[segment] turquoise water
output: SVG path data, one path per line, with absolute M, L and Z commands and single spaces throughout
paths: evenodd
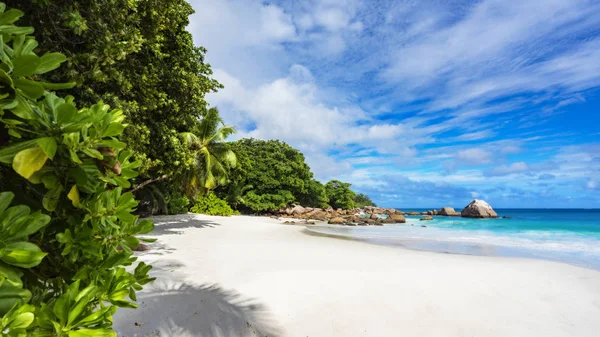
M 423 216 L 407 216 L 407 224 L 389 225 L 381 227 L 354 227 L 324 226 L 312 227 L 310 230 L 326 234 L 340 235 L 359 239 L 378 244 L 401 246 L 413 249 L 449 253 L 479 255 L 514 256 L 558 261 L 600 270 L 600 209 L 589 210 L 583 209 L 496 209 L 498 215 L 510 218 L 486 219 L 470 219 L 458 217 L 435 216 L 433 221 L 418 221 Z M 423 209 L 403 209 L 403 211 L 426 211 Z

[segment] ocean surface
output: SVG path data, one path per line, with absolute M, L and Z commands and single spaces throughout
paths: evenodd
M 327 225 L 310 227 L 309 231 L 358 239 L 377 244 L 397 246 L 418 250 L 460 254 L 521 257 L 542 259 L 562 262 L 593 269 L 600 270 L 600 209 L 495 209 L 499 216 L 505 216 L 510 218 L 486 219 L 471 219 L 456 217 L 434 216 L 434 221 L 418 221 L 423 216 L 406 216 L 407 224 L 361 227 L 333 226 Z M 421 212 L 427 209 L 412 209 L 402 208 L 404 212 L 415 211 Z

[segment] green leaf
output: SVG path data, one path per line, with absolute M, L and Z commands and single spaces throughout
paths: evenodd
M 4 316 L 16 303 L 24 303 L 28 302 L 31 298 L 31 293 L 29 290 L 18 287 L 13 286 L 6 282 L 0 286 L 0 316 Z M 2 322 L 0 319 L 0 323 Z
M 54 90 L 69 89 L 73 88 L 76 84 L 75 82 L 63 83 L 56 83 L 42 82 L 38 82 L 47 90 Z
M 50 216 L 41 213 L 41 211 L 37 211 L 29 216 L 27 223 L 27 227 L 21 231 L 15 234 L 18 234 L 14 237 L 17 238 L 26 237 L 37 232 L 42 228 L 46 226 L 51 220 Z
M 41 58 L 36 55 L 21 55 L 13 59 L 13 71 L 12 73 L 13 77 L 27 77 L 33 75 L 38 67 L 41 63 Z
M 63 185 L 58 184 L 57 185 L 46 193 L 43 198 L 42 203 L 43 207 L 47 210 L 49 211 L 53 211 L 55 210 L 59 200 L 60 199 L 60 195 L 63 189 Z
M 43 86 L 37 82 L 25 79 L 19 78 L 14 80 L 14 84 L 21 92 L 25 96 L 30 99 L 35 100 L 39 98 L 44 95 L 45 90 Z
M 27 141 L 21 142 L 4 147 L 0 151 L 0 162 L 7 164 L 11 164 L 13 162 L 13 158 L 20 152 L 26 149 L 31 148 L 37 145 L 37 140 L 31 140 Z
M 50 190 L 51 189 L 55 187 L 58 183 L 58 179 L 56 175 L 53 173 L 49 174 L 44 175 L 40 180 L 43 182 L 45 188 Z
M 56 140 L 52 137 L 43 137 L 45 138 L 41 138 L 37 139 L 39 147 L 41 148 L 48 158 L 53 159 L 57 150 L 57 144 Z
M 14 193 L 12 192 L 4 192 L 0 193 L 0 214 L 2 214 L 10 204 L 14 197 Z
M 130 236 L 126 238 L 125 241 L 128 246 L 133 249 L 137 248 L 139 246 L 140 240 L 133 236 Z
M 157 238 L 139 238 L 139 240 L 143 242 L 152 243 L 157 241 Z
M 111 122 L 105 131 L 104 130 L 103 137 L 105 137 L 117 136 L 123 133 L 124 127 L 121 123 L 117 123 L 113 122 L 112 124 Z
M 13 161 L 13 169 L 19 174 L 27 179 L 31 177 L 32 175 L 43 167 L 48 158 L 44 151 L 39 147 L 23 150 L 16 154 Z
M 71 122 L 73 118 L 77 113 L 77 111 L 76 107 L 72 104 L 66 103 L 62 103 L 64 104 L 61 104 L 56 108 L 57 116 L 56 120 L 58 124 L 65 124 Z
M 22 282 L 20 276 L 23 274 L 14 269 L 14 267 L 11 267 L 1 262 L 0 263 L 0 278 L 4 278 L 6 282 L 10 284 L 12 286 L 20 288 L 22 287 Z M 1 287 L 2 283 L 0 283 Z
M 11 329 L 25 329 L 30 326 L 33 322 L 35 317 L 33 313 L 31 312 L 20 313 L 10 324 L 9 327 Z
M 0 259 L 11 265 L 24 268 L 30 268 L 38 265 L 47 254 L 47 253 L 42 252 L 40 248 L 34 244 L 27 242 L 17 242 L 6 245 L 3 249 L 0 250 Z
M 59 320 L 62 324 L 66 324 L 66 320 L 67 321 L 70 304 L 69 292 L 67 292 L 60 296 L 55 302 L 52 310 L 54 314 Z
M 0 69 L 0 83 L 3 83 L 7 85 L 7 87 L 12 87 L 13 85 L 13 81 L 11 76 L 6 73 L 3 69 Z
M 21 11 L 16 9 L 11 9 L 1 14 L 0 15 L 0 25 L 4 25 L 11 24 L 15 22 L 21 17 L 25 14 Z
M 71 149 L 69 149 L 70 157 L 72 161 L 76 163 L 81 164 L 83 163 L 80 159 L 75 151 Z
M 2 119 L 2 121 L 4 124 L 11 125 L 18 125 L 23 124 L 23 122 L 18 120 L 12 119 Z
M 151 232 L 154 230 L 154 226 L 151 220 L 140 220 L 136 226 L 136 230 L 135 234 L 146 234 Z
M 35 71 L 36 74 L 43 74 L 58 68 L 60 64 L 66 61 L 66 57 L 60 53 L 45 53 L 41 58 L 40 63 Z
M 70 331 L 68 333 L 68 337 L 116 337 L 117 335 L 115 331 L 108 329 L 78 329 L 80 330 Z
M 83 152 L 87 155 L 93 158 L 100 159 L 100 160 L 104 159 L 103 155 L 98 151 L 95 149 L 83 149 Z
M 33 34 L 35 30 L 34 29 L 33 27 L 19 27 L 12 25 L 2 25 L 0 26 L 0 30 L 3 34 L 14 35 L 28 35 Z
M 10 109 L 15 115 L 21 118 L 26 119 L 33 119 L 34 117 L 32 108 L 28 100 L 23 97 L 19 95 L 17 95 L 15 99 L 17 103 L 16 107 Z
M 67 196 L 69 200 L 71 200 L 74 207 L 79 207 L 80 203 L 80 199 L 79 192 L 77 188 L 77 185 L 73 185 Z
M 112 306 L 106 306 L 108 307 L 101 308 L 84 318 L 78 321 L 77 324 L 79 326 L 87 326 L 95 324 L 102 320 L 107 313 L 114 307 Z
M 26 55 L 31 53 L 38 45 L 38 43 L 35 39 L 31 38 L 26 41 L 21 52 L 22 55 Z

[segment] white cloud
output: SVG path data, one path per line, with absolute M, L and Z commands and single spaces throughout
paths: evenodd
M 499 0 L 486 0 L 467 10 L 466 15 L 448 25 L 443 13 L 433 13 L 434 23 L 419 31 L 418 38 L 413 37 L 396 50 L 383 77 L 395 84 L 400 84 L 399 90 L 402 95 L 433 97 L 432 109 L 453 108 L 477 99 L 489 99 L 515 93 L 544 91 L 560 89 L 572 91 L 586 89 L 600 84 L 600 67 L 597 61 L 600 51 L 597 40 L 582 42 L 579 49 L 563 50 L 557 40 L 568 39 L 569 35 L 596 26 L 600 23 L 600 4 L 592 1 L 528 0 L 514 2 Z
M 542 184 L 541 177 L 554 177 L 553 185 L 569 183 L 586 191 L 600 168 L 593 150 L 562 147 L 578 135 L 571 130 L 557 132 L 549 125 L 541 126 L 551 114 L 568 109 L 570 104 L 585 103 L 588 89 L 600 86 L 600 40 L 592 35 L 600 25 L 600 3 L 592 0 L 524 0 L 517 2 L 490 0 L 467 2 L 442 1 L 372 2 L 361 0 L 254 1 L 250 0 L 190 0 L 196 11 L 189 26 L 197 44 L 208 48 L 207 58 L 225 89 L 207 98 L 210 103 L 219 107 L 226 121 L 239 129 L 238 137 L 249 136 L 266 139 L 281 139 L 300 149 L 320 179 L 342 178 L 362 187 L 374 186 L 394 190 L 394 186 L 383 186 L 381 177 L 395 176 L 400 169 L 416 191 L 417 181 L 432 189 L 445 183 L 464 187 L 456 192 L 467 197 L 494 195 L 485 191 L 489 184 L 525 188 L 527 184 Z M 505 195 L 524 194 L 507 188 Z M 510 174 L 522 173 L 517 180 Z
M 488 176 L 502 176 L 509 175 L 517 173 L 523 173 L 528 171 L 529 169 L 528 165 L 524 162 L 516 162 L 510 165 L 502 165 L 490 170 L 485 173 Z
M 293 25 L 291 16 L 283 12 L 282 8 L 272 5 L 261 7 L 261 32 L 255 35 L 258 39 L 257 44 L 264 40 L 277 42 L 291 40 L 296 36 L 296 30 L 294 25 Z
M 478 148 L 472 148 L 457 152 L 456 159 L 464 163 L 472 165 L 478 165 L 487 164 L 491 163 L 493 159 L 493 155 L 491 152 Z
M 349 23 L 350 19 L 349 15 L 340 8 L 327 8 L 325 9 L 318 10 L 315 16 L 316 22 L 323 26 L 327 29 L 331 31 L 337 31 L 347 27 Z

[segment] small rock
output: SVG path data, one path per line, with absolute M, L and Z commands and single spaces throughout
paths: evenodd
M 433 220 L 433 217 L 429 215 L 427 216 L 426 216 L 420 219 L 420 221 L 429 221 Z
M 139 243 L 137 247 L 131 250 L 136 251 L 150 251 L 150 247 L 149 246 L 142 243 Z
M 428 226 L 424 225 L 421 225 L 421 227 L 426 228 Z

